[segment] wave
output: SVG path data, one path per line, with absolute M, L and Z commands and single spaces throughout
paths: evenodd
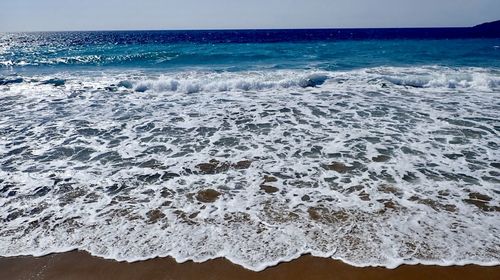
M 117 85 L 140 92 L 181 92 L 185 93 L 208 92 L 248 91 L 262 91 L 287 89 L 324 87 L 326 89 L 351 85 L 365 85 L 376 84 L 382 86 L 390 85 L 395 86 L 420 88 L 425 89 L 462 89 L 494 90 L 500 87 L 500 72 L 495 70 L 479 68 L 461 68 L 457 69 L 437 67 L 396 68 L 383 67 L 379 68 L 372 68 L 350 71 L 305 71 L 301 70 L 291 71 L 271 71 L 224 73 L 188 73 L 169 75 L 163 75 L 157 78 L 144 78 L 132 80 L 128 79 L 119 82 Z
M 251 73 L 223 74 L 198 74 L 181 77 L 169 77 L 163 76 L 155 80 L 121 81 L 119 85 L 133 89 L 138 92 L 154 91 L 155 92 L 163 92 L 176 91 L 188 93 L 193 93 L 205 91 L 209 92 L 244 91 L 261 91 L 273 89 L 301 88 L 316 87 L 321 85 L 329 78 L 328 75 L 321 73 L 315 73 L 307 74 L 298 72 L 294 73 L 285 72 L 281 73 L 249 72 Z
M 489 91 L 496 91 L 500 86 L 500 71 L 496 69 L 480 68 L 452 68 L 432 66 L 424 67 L 384 67 L 370 68 L 348 71 L 296 70 L 272 70 L 231 72 L 209 71 L 184 71 L 178 72 L 134 71 L 118 73 L 113 71 L 95 72 L 61 73 L 52 77 L 34 77 L 10 76 L 0 77 L 0 86 L 33 84 L 37 86 L 40 80 L 41 84 L 52 85 L 60 87 L 66 85 L 72 88 L 82 85 L 115 91 L 155 92 L 162 93 L 175 92 L 184 93 L 241 91 L 248 92 L 261 92 L 273 90 L 285 90 L 315 88 L 322 88 L 326 90 L 333 90 L 337 88 L 378 86 L 384 88 L 411 88 L 425 90 L 439 89 L 444 90 L 467 90 L 471 89 Z
M 464 68 L 460 69 L 429 67 L 423 67 L 421 68 L 411 68 L 400 70 L 396 68 L 392 68 L 392 71 L 388 71 L 384 70 L 380 71 L 382 75 L 382 78 L 391 83 L 396 85 L 420 88 L 447 88 L 451 89 L 460 88 L 486 88 L 493 89 L 500 86 L 500 73 L 497 71 L 489 71 L 479 68 Z

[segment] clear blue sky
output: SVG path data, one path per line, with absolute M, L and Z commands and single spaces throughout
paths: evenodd
M 208 29 L 231 28 L 302 28 L 325 27 L 408 27 L 448 26 L 471 26 L 482 22 L 500 19 L 500 0 L 245 0 L 112 0 L 0 0 L 0 31 L 80 30 L 145 29 Z

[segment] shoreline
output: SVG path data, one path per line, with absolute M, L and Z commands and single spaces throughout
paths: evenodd
M 297 259 L 276 265 L 259 272 L 248 270 L 225 259 L 220 258 L 200 263 L 189 261 L 182 263 L 178 263 L 172 258 L 168 257 L 130 263 L 114 261 L 92 256 L 88 252 L 78 251 L 73 251 L 64 253 L 56 253 L 41 257 L 24 256 L 14 257 L 0 257 L 0 279 L 76 279 L 174 279 L 216 279 L 220 280 L 229 279 L 240 279 L 244 280 L 261 279 L 385 279 L 500 279 L 500 266 L 480 266 L 476 265 L 454 266 L 410 265 L 403 265 L 393 269 L 378 267 L 355 267 L 336 260 L 305 255 Z

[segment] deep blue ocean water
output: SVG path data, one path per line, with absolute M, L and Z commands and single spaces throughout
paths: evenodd
M 476 28 L 430 29 L 388 29 L 78 32 L 0 34 L 0 256 L 37 255 L 80 249 L 110 259 L 133 261 L 169 255 L 180 261 L 223 257 L 255 271 L 307 254 L 338 259 L 354 265 L 395 267 L 401 264 L 460 264 L 499 265 L 500 253 L 500 36 L 496 30 Z
M 195 68 L 203 68 L 224 71 L 233 71 L 267 69 L 318 69 L 330 71 L 382 66 L 436 65 L 456 67 L 464 66 L 493 67 L 500 67 L 500 38 L 496 37 L 477 38 L 480 34 L 471 33 L 470 29 L 385 29 L 289 30 L 205 31 L 154 31 L 29 33 L 4 34 L 0 36 L 0 65 L 3 73 L 7 70 L 20 71 L 58 71 L 76 69 L 134 68 L 172 70 Z

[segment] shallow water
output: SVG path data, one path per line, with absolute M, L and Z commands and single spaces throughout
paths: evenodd
M 498 54 L 490 40 L 466 40 L 459 52 L 477 54 L 464 57 L 451 55 L 440 65 L 430 58 L 419 63 L 410 60 L 416 56 L 415 45 L 436 47 L 436 41 L 402 42 L 326 42 L 322 53 L 326 58 L 314 58 L 315 68 L 308 59 L 297 60 L 294 66 L 284 67 L 289 57 L 276 55 L 268 62 L 244 62 L 235 69 L 224 68 L 221 63 L 186 63 L 179 67 L 151 65 L 149 60 L 118 67 L 94 62 L 84 65 L 19 64 L 11 59 L 24 51 L 7 51 L 14 45 L 8 42 L 2 57 L 4 64 L 0 81 L 0 256 L 39 255 L 78 248 L 102 257 L 131 261 L 169 255 L 181 261 L 190 259 L 200 261 L 221 256 L 255 271 L 309 252 L 315 256 L 332 257 L 359 266 L 378 265 L 393 267 L 403 263 L 420 263 L 446 265 L 472 263 L 484 265 L 498 264 L 500 253 L 500 183 L 499 98 L 500 76 Z M 407 46 L 408 61 L 399 61 L 404 56 L 380 55 L 380 66 L 368 59 L 356 66 L 329 67 L 339 62 L 323 53 L 338 51 L 336 44 L 349 44 L 362 50 L 365 44 L 382 46 L 373 55 Z M 249 47 L 244 45 L 215 45 L 235 54 Z M 255 53 L 277 46 L 263 44 Z M 54 52 L 60 59 L 66 47 Z M 33 55 L 32 62 L 44 56 Z M 44 48 L 37 43 L 30 48 Z M 225 64 L 237 65 L 229 59 Z

